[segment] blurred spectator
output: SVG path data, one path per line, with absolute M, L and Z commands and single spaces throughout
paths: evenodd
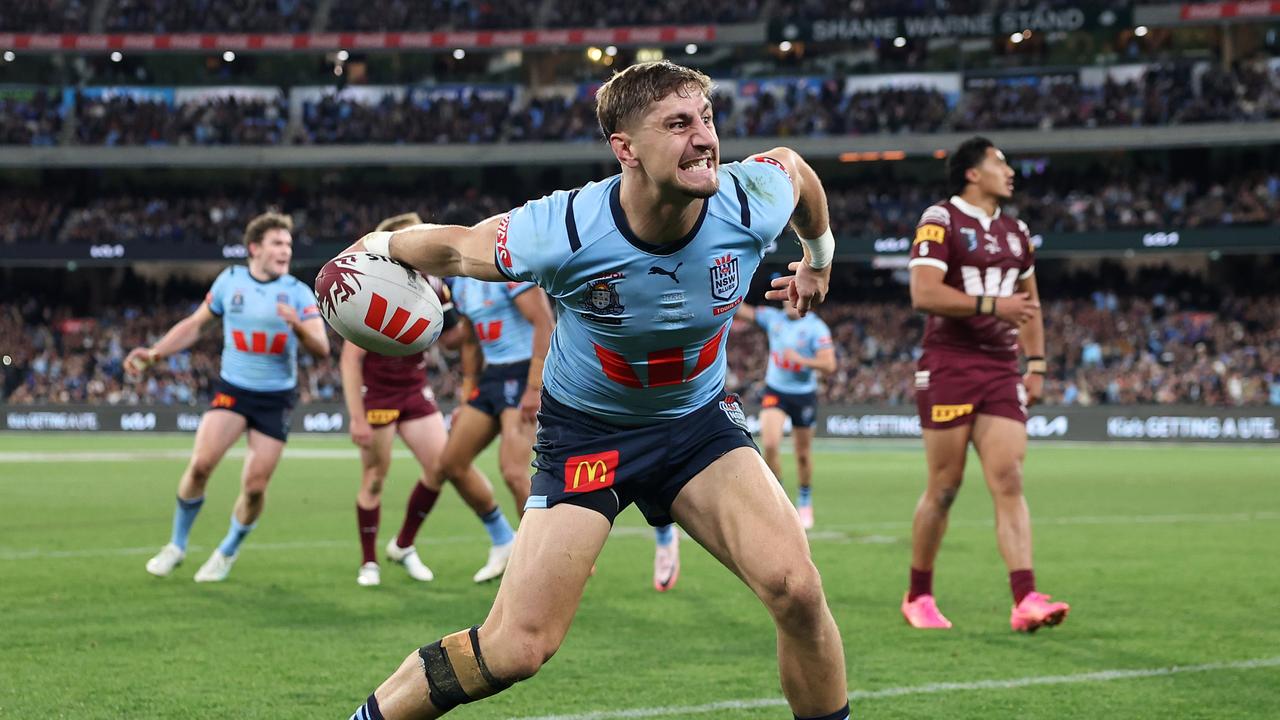
M 64 33 L 87 32 L 89 11 L 92 4 L 91 0 L 4 0 L 0 18 L 0 32 L 51 33 Z
M 1053 405 L 1142 404 L 1186 404 L 1220 406 L 1280 404 L 1280 297 L 1224 298 L 1211 307 L 1193 307 L 1168 297 L 1160 301 L 1139 295 L 1114 297 L 1114 310 L 1087 298 L 1049 300 L 1044 307 L 1050 373 L 1046 382 L 1046 402 Z M 154 342 L 172 324 L 193 309 L 191 303 L 147 309 L 132 306 L 106 307 L 92 317 L 74 317 L 67 309 L 32 302 L 0 305 L 0 337 L 9 337 L 14 366 L 4 403 L 72 403 L 200 405 L 208 400 L 218 367 L 220 336 L 210 331 L 189 351 L 170 358 L 138 380 L 124 375 L 120 362 L 131 347 Z M 822 381 L 823 402 L 904 406 L 913 405 L 915 362 L 925 323 L 905 302 L 831 302 L 819 311 L 832 330 L 839 361 L 838 370 Z M 751 323 L 735 323 L 728 343 L 728 389 L 755 399 L 763 389 L 767 342 L 763 333 Z M 300 357 L 299 391 L 302 402 L 341 402 L 337 357 L 342 343 L 335 336 L 332 357 L 322 362 Z M 438 395 L 452 398 L 459 381 L 453 361 L 433 348 L 431 376 Z
M 56 90 L 38 89 L 25 98 L 21 92 L 14 92 L 7 96 L 0 96 L 0 145 L 51 146 L 57 144 L 63 124 L 62 114 Z
M 107 32 L 157 33 L 212 32 L 302 33 L 310 31 L 316 3 L 305 0 L 106 0 L 109 4 L 105 17 Z

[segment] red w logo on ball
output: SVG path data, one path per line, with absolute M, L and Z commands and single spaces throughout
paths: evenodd
M 397 307 L 388 323 L 383 327 L 388 308 L 387 300 L 376 292 L 371 295 L 371 301 L 364 320 L 366 326 L 406 346 L 417 340 L 430 325 L 430 321 L 425 318 L 420 318 L 401 334 L 410 317 L 410 313 L 403 308 Z

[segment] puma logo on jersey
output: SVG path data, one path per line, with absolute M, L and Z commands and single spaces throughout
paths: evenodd
M 664 275 L 668 277 L 678 284 L 680 282 L 676 274 L 684 262 L 679 262 L 675 268 L 669 271 L 659 266 L 653 266 L 649 269 L 648 274 L 653 275 Z

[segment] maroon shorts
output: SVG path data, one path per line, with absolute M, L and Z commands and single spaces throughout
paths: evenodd
M 365 388 L 364 403 L 366 410 L 366 417 L 371 426 L 378 427 L 428 416 L 440 412 L 433 393 L 429 385 L 417 390 L 408 391 L 377 388 Z
M 923 429 L 946 429 L 972 423 L 977 413 L 1009 418 L 1025 424 L 1027 420 L 1027 398 L 1016 360 L 977 353 L 966 353 L 929 349 L 919 359 L 915 381 L 917 409 Z

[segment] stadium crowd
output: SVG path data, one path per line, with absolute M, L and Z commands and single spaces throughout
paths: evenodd
M 953 108 L 942 91 L 925 86 L 848 91 L 842 78 L 799 80 L 738 97 L 722 92 L 716 107 L 716 120 L 721 137 L 798 137 L 1011 129 L 1160 125 L 1280 119 L 1280 70 L 1262 61 L 1241 61 L 1229 69 L 1211 68 L 1194 77 L 1190 65 L 1153 65 L 1138 78 L 1125 81 L 1109 80 L 1098 88 L 1045 78 L 1035 83 L 979 82 L 963 91 Z M 28 100 L 5 100 L 5 120 L 0 121 L 0 142 L 7 144 L 51 144 L 62 120 L 75 121 L 75 142 L 85 145 L 194 145 L 474 143 L 596 140 L 599 136 L 593 98 L 530 95 L 518 100 L 502 92 L 483 94 L 478 90 L 455 97 L 414 97 L 414 92 L 372 100 L 336 94 L 305 103 L 296 125 L 289 125 L 288 99 L 260 100 L 231 97 L 204 97 L 177 103 L 119 95 L 93 99 L 77 92 L 74 114 L 66 119 L 44 92 Z
M 301 245 L 325 243 L 358 236 L 381 219 L 411 207 L 427 218 L 436 217 L 456 203 L 475 207 L 486 216 L 502 212 L 525 199 L 465 190 L 453 195 L 406 193 L 404 189 L 358 192 L 280 190 L 203 193 L 129 191 L 122 188 L 111 192 L 27 191 L 15 189 L 0 198 L 0 245 L 30 242 L 74 244 L 136 242 L 140 243 L 231 244 L 239 242 L 245 220 L 271 206 L 292 214 L 295 224 L 295 242 Z M 1182 179 L 1144 172 L 1135 179 L 1105 180 L 1056 176 L 1052 184 L 1037 176 L 1018 188 L 1008 210 L 1026 221 L 1034 233 L 1095 231 L 1136 228 L 1200 227 L 1280 224 L 1280 172 Z M 907 237 L 925 208 L 947 195 L 943 185 L 895 180 L 849 184 L 834 180 L 826 184 L 833 226 L 846 237 Z
M 1172 294 L 1126 295 L 1101 290 L 1090 297 L 1048 300 L 1045 308 L 1050 374 L 1046 383 L 1047 403 L 1058 405 L 1136 404 L 1280 405 L 1280 296 L 1230 297 L 1208 302 L 1182 300 Z M 188 305 L 169 305 L 155 311 L 136 306 L 105 307 L 92 317 L 75 316 L 65 307 L 52 307 L 31 300 L 0 305 L 0 337 L 8 338 L 3 352 L 13 363 L 5 366 L 4 403 L 72 403 L 198 405 L 207 402 L 218 365 L 219 336 L 211 331 L 189 352 L 173 356 L 138 382 L 124 375 L 121 361 L 132 347 L 149 343 L 192 308 Z M 925 322 L 903 301 L 886 302 L 837 302 L 823 305 L 820 314 L 832 329 L 840 368 L 822 383 L 823 402 L 904 406 L 913 403 L 915 359 Z M 728 388 L 755 399 L 761 394 L 767 356 L 765 335 L 751 323 L 736 323 L 730 336 Z M 341 344 L 335 337 L 333 357 L 321 362 L 300 358 L 300 402 L 342 402 L 337 357 Z M 430 350 L 434 388 L 440 397 L 453 398 L 459 383 L 454 360 L 437 348 Z

